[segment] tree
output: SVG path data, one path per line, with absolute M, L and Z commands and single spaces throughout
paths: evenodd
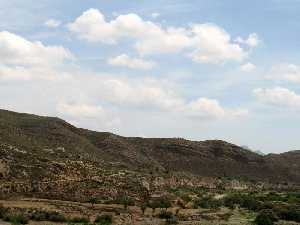
M 143 202 L 140 207 L 143 215 L 145 214 L 145 210 L 147 209 L 147 205 L 149 205 L 145 202 Z
M 120 202 L 120 203 L 125 207 L 123 208 L 127 210 L 128 206 L 133 206 L 134 204 L 134 200 L 128 196 L 127 195 L 123 195 L 122 197 L 121 195 Z
M 97 198 L 93 197 L 91 198 L 90 198 L 88 202 L 92 205 L 93 209 L 94 208 L 94 204 L 97 204 L 98 201 Z
M 275 213 L 271 210 L 262 210 L 257 216 L 254 222 L 257 225 L 273 225 L 275 224 L 273 223 L 278 221 L 278 219 Z

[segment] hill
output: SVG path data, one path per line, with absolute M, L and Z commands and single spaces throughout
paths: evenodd
M 44 117 L 28 114 L 22 114 L 4 110 L 0 110 L 0 196 L 12 196 L 16 195 L 66 199 L 82 199 L 92 195 L 115 196 L 122 192 L 137 194 L 150 189 L 151 184 L 157 188 L 168 185 L 179 185 L 185 182 L 191 185 L 215 185 L 221 179 L 235 179 L 254 183 L 261 182 L 286 185 L 300 185 L 300 152 L 298 151 L 263 156 L 240 147 L 220 140 L 200 141 L 193 141 L 177 138 L 152 138 L 122 137 L 108 132 L 98 132 L 77 128 L 58 118 Z

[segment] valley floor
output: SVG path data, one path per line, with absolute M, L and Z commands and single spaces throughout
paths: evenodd
M 94 221 L 97 215 L 107 214 L 112 215 L 113 221 L 112 225 L 134 225 L 132 224 L 141 225 L 162 225 L 166 224 L 165 220 L 157 218 L 160 212 L 161 214 L 161 209 L 153 210 L 149 208 L 146 209 L 144 215 L 139 207 L 129 206 L 126 210 L 122 205 L 110 204 L 96 204 L 92 205 L 89 203 L 83 203 L 42 199 L 22 199 L 20 200 L 0 201 L 0 204 L 5 207 L 12 208 L 16 210 L 29 211 L 33 212 L 41 210 L 49 212 L 56 212 L 67 218 L 80 218 L 82 217 L 89 218 L 90 221 Z M 256 215 L 253 213 L 243 209 L 239 209 L 231 210 L 227 208 L 221 208 L 217 210 L 207 209 L 186 209 L 170 208 L 167 210 L 176 214 L 179 219 L 177 224 L 182 225 L 237 225 L 251 225 Z M 29 225 L 49 225 L 76 224 L 74 223 L 62 223 L 42 221 L 29 221 Z M 278 222 L 277 224 L 287 225 L 288 224 L 298 224 L 296 223 Z M 9 223 L 0 220 L 0 225 L 9 225 Z

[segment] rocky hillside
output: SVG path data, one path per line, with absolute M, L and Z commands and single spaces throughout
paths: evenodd
M 79 197 L 83 195 L 90 195 L 100 190 L 110 195 L 112 190 L 117 186 L 119 190 L 132 190 L 137 192 L 146 187 L 142 180 L 152 179 L 159 176 L 172 176 L 176 174 L 187 174 L 192 177 L 233 178 L 251 181 L 261 181 L 275 183 L 293 183 L 300 184 L 300 152 L 296 151 L 277 155 L 273 154 L 263 156 L 224 141 L 206 141 L 200 142 L 181 139 L 163 139 L 124 137 L 104 132 L 96 132 L 77 128 L 58 118 L 51 118 L 0 110 L 0 183 L 2 195 L 9 193 L 31 193 L 43 195 L 50 194 L 54 197 L 62 198 L 60 192 L 64 189 L 64 198 L 70 195 Z

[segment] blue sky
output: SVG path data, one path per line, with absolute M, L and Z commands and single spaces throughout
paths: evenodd
M 189 1 L 169 0 L 139 1 L 113 0 L 109 1 L 89 0 L 81 1 L 61 0 L 15 0 L 0 2 L 0 107 L 13 110 L 60 117 L 78 126 L 101 131 L 109 131 L 128 136 L 161 137 L 182 137 L 194 140 L 221 139 L 268 153 L 300 149 L 300 143 L 298 138 L 300 117 L 300 64 L 299 60 L 300 32 L 300 0 L 235 1 L 197 0 Z

